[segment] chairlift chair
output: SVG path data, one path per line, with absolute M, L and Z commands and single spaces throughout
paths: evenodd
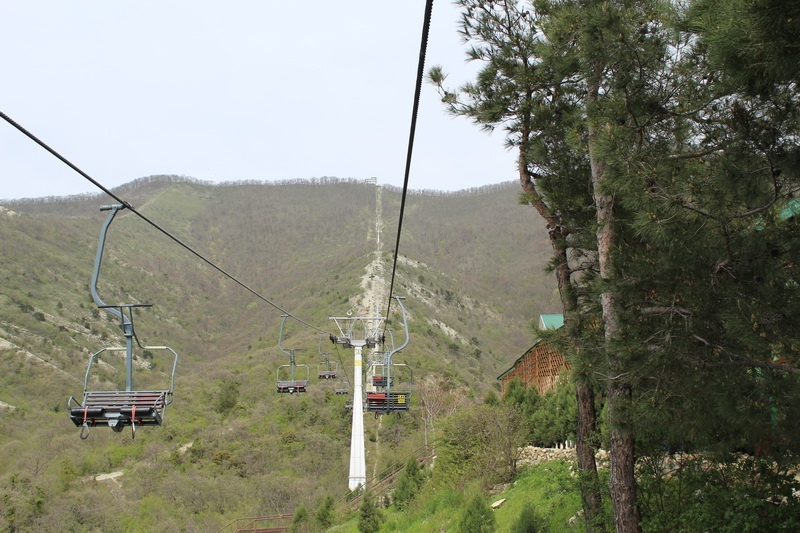
M 318 379 L 336 379 L 338 374 L 338 364 L 336 361 L 332 362 L 329 359 L 325 353 L 325 361 L 320 362 L 318 365 Z
M 411 368 L 403 363 L 396 363 L 392 361 L 393 356 L 407 345 L 409 340 L 407 319 L 401 296 L 396 298 L 401 308 L 404 328 L 406 333 L 405 342 L 398 348 L 394 348 L 379 359 L 371 363 L 368 368 L 368 375 L 370 379 L 366 393 L 366 410 L 376 415 L 406 412 L 410 409 L 410 401 L 412 393 L 413 375 Z
M 366 393 L 366 410 L 377 414 L 389 414 L 395 412 L 405 412 L 409 411 L 412 393 L 413 375 L 409 366 L 403 363 L 392 363 L 389 371 L 392 376 L 373 376 L 373 383 L 377 385 Z
M 322 352 L 322 340 L 324 336 L 324 332 L 320 337 L 318 346 L 318 350 L 323 359 L 318 365 L 318 379 L 336 379 L 338 374 L 338 364 L 336 361 L 330 362 L 330 354 Z
M 158 390 L 90 390 L 89 383 L 93 364 L 98 360 L 100 355 L 106 352 L 127 351 L 126 347 L 116 347 L 104 348 L 91 355 L 85 378 L 83 401 L 79 403 L 72 395 L 67 402 L 70 418 L 76 426 L 81 428 L 80 437 L 85 440 L 88 436 L 90 428 L 105 424 L 116 432 L 121 432 L 126 426 L 131 426 L 133 436 L 137 427 L 161 425 L 165 417 L 167 405 L 173 402 L 174 380 L 178 357 L 176 352 L 168 346 L 144 346 L 144 350 L 167 350 L 174 356 L 169 388 Z
M 68 399 L 68 412 L 71 420 L 76 426 L 81 428 L 80 437 L 85 440 L 89 436 L 90 428 L 105 425 L 120 433 L 125 427 L 130 426 L 134 437 L 137 426 L 161 425 L 165 416 L 166 406 L 172 403 L 178 355 L 173 349 L 167 346 L 142 346 L 135 334 L 133 320 L 133 309 L 137 307 L 150 307 L 150 304 L 128 304 L 108 305 L 98 296 L 97 285 L 107 231 L 118 211 L 126 207 L 117 203 L 115 205 L 101 207 L 101 211 L 111 211 L 108 216 L 101 230 L 91 287 L 91 295 L 98 307 L 105 310 L 120 320 L 120 327 L 126 340 L 126 347 L 110 347 L 101 349 L 90 356 L 84 382 L 83 399 L 81 403 L 72 396 Z M 136 390 L 133 386 L 133 342 L 134 338 L 139 348 L 146 350 L 166 350 L 174 356 L 168 389 Z M 92 367 L 101 354 L 116 351 L 125 351 L 126 385 L 124 390 L 90 390 L 90 379 Z
M 277 372 L 276 388 L 278 393 L 298 393 L 307 392 L 308 380 L 308 365 L 287 365 L 280 366 Z M 298 370 L 306 370 L 298 375 Z M 298 376 L 306 378 L 304 379 L 296 379 Z
M 349 389 L 349 382 L 343 379 L 339 379 L 335 385 L 334 389 L 335 395 L 344 395 L 349 394 L 350 390 Z
M 289 315 L 282 315 L 283 319 L 281 325 L 278 343 L 279 349 L 289 356 L 290 363 L 279 366 L 276 375 L 276 389 L 278 393 L 289 393 L 289 394 L 306 392 L 308 385 L 310 374 L 310 370 L 307 364 L 296 364 L 294 354 L 295 350 L 287 350 L 282 347 L 282 338 L 284 325 Z
M 337 363 L 320 362 L 318 366 L 318 379 L 335 379 L 337 376 Z

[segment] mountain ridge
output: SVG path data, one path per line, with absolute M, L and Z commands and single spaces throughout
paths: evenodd
M 163 427 L 138 430 L 135 440 L 97 428 L 83 444 L 65 412 L 67 397 L 80 393 L 89 353 L 122 340 L 118 325 L 92 303 L 88 288 L 103 214 L 97 208 L 108 201 L 101 196 L 78 199 L 4 203 L 17 214 L 0 217 L 0 279 L 4 280 L 0 300 L 0 400 L 17 408 L 0 410 L 0 451 L 12 460 L 0 467 L 0 495 L 7 495 L 19 519 L 42 528 L 65 506 L 97 498 L 96 489 L 82 484 L 84 477 L 119 470 L 127 472 L 116 491 L 132 502 L 130 513 L 159 514 L 155 509 L 142 510 L 149 494 L 174 501 L 174 523 L 204 532 L 232 517 L 292 511 L 299 503 L 311 509 L 329 491 L 346 485 L 349 416 L 331 384 L 313 381 L 307 394 L 285 398 L 274 391 L 277 367 L 288 362 L 276 346 L 282 308 L 325 332 L 334 329 L 329 317 L 377 309 L 384 315 L 389 303 L 387 290 L 397 238 L 401 191 L 369 183 L 334 179 L 276 185 L 215 185 L 170 179 L 150 179 L 124 186 L 122 197 L 177 238 L 273 303 L 265 302 L 184 249 L 131 212 L 122 212 L 110 227 L 98 289 L 106 302 L 151 302 L 154 307 L 136 312 L 136 333 L 148 344 L 169 344 L 180 354 L 174 399 Z M 547 262 L 546 231 L 533 210 L 517 202 L 517 186 L 513 182 L 463 194 L 409 194 L 400 239 L 394 294 L 406 296 L 411 342 L 397 358 L 413 367 L 415 381 L 442 377 L 465 389 L 475 401 L 496 386 L 496 377 L 536 340 L 532 322 L 555 303 L 552 282 L 543 271 Z M 378 471 L 421 445 L 422 437 L 413 397 L 410 416 L 367 422 L 369 469 Z M 284 346 L 298 349 L 298 360 L 315 370 L 325 350 L 352 376 L 350 355 L 320 338 L 320 332 L 293 320 L 285 330 Z M 213 479 L 225 486 L 231 497 L 197 496 L 176 484 L 203 488 Z M 102 505 L 85 523 L 113 532 L 111 506 Z M 97 379 L 118 384 L 124 376 L 119 360 L 111 358 Z M 136 371 L 135 380 L 151 381 L 167 372 L 164 362 Z M 47 494 L 44 509 L 34 512 L 25 502 L 36 497 L 36 485 Z M 396 305 L 387 323 L 397 331 Z M 25 491 L 13 480 L 30 479 Z M 47 364 L 34 363 L 25 351 Z

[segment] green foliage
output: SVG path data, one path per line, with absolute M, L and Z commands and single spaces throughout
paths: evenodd
M 361 533 L 377 533 L 380 529 L 382 524 L 385 520 L 383 513 L 378 507 L 372 494 L 366 493 L 363 497 L 361 505 L 359 509 L 358 530 Z
M 326 529 L 333 525 L 334 515 L 334 499 L 331 495 L 327 495 L 319 507 L 314 517 L 316 522 L 320 528 Z
M 551 447 L 561 444 L 568 440 L 574 441 L 577 422 L 577 406 L 575 392 L 575 385 L 567 379 L 561 379 L 556 387 L 547 392 L 544 396 L 538 398 L 535 410 L 530 416 L 531 432 L 531 438 L 533 443 L 540 446 Z
M 575 386 L 566 375 L 560 378 L 555 388 L 550 390 L 543 396 L 539 395 L 535 387 L 526 388 L 520 379 L 510 380 L 503 397 L 503 402 L 516 407 L 524 418 L 528 442 L 536 446 L 551 447 L 561 444 L 568 440 L 574 441 L 577 421 L 577 405 L 575 393 Z
M 709 46 L 710 57 L 725 73 L 725 81 L 755 94 L 767 95 L 774 92 L 781 84 L 797 81 L 800 73 L 797 57 L 797 44 L 800 40 L 800 26 L 797 21 L 800 10 L 795 3 L 781 0 L 761 0 L 755 1 L 733 0 L 701 0 L 693 3 L 690 21 L 693 27 L 697 29 Z
M 311 533 L 313 530 L 309 514 L 304 505 L 300 505 L 295 511 L 289 531 L 291 533 Z
M 526 440 L 526 425 L 518 409 L 514 406 L 502 403 L 495 405 L 468 406 L 450 415 L 441 425 L 441 434 L 437 451 L 437 468 L 435 474 L 446 483 L 457 486 L 465 480 L 482 480 L 486 485 L 510 481 L 515 475 L 519 448 Z
M 232 411 L 235 408 L 239 398 L 239 386 L 237 382 L 229 377 L 219 382 L 219 389 L 215 406 L 215 410 L 222 415 L 226 415 Z
M 549 530 L 546 520 L 539 516 L 536 512 L 535 508 L 528 502 L 523 508 L 519 515 L 519 517 L 513 525 L 511 529 L 511 533 L 547 533 Z
M 485 405 L 492 406 L 497 406 L 499 403 L 499 399 L 497 394 L 494 390 L 490 389 L 485 394 L 483 399 Z
M 400 510 L 406 509 L 410 503 L 416 496 L 426 479 L 424 472 L 420 469 L 416 458 L 410 457 L 403 471 L 400 475 L 392 493 L 392 503 Z
M 800 502 L 795 495 L 799 485 L 790 467 L 782 466 L 771 458 L 736 455 L 719 457 L 719 461 L 709 461 L 707 457 L 687 455 L 674 455 L 644 462 L 640 480 L 643 526 L 646 531 L 663 532 L 686 532 L 711 530 L 726 532 L 790 531 L 800 528 Z
M 458 524 L 457 529 L 460 533 L 494 533 L 496 522 L 492 510 L 481 493 L 476 493 L 468 502 L 466 506 L 462 511 Z

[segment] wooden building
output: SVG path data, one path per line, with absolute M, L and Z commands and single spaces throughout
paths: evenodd
M 503 395 L 512 379 L 518 378 L 525 384 L 526 388 L 535 385 L 539 394 L 544 394 L 555 387 L 560 374 L 570 367 L 564 356 L 549 344 L 543 341 L 539 341 L 514 362 L 512 366 L 497 378 L 501 382 Z M 540 315 L 540 329 L 556 329 L 563 325 L 563 315 Z

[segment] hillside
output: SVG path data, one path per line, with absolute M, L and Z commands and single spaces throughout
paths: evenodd
M 333 384 L 314 381 L 305 395 L 277 395 L 274 390 L 277 366 L 286 362 L 277 345 L 281 308 L 324 331 L 334 330 L 330 317 L 348 313 L 385 313 L 402 191 L 359 181 L 328 179 L 276 184 L 244 183 L 213 185 L 172 177 L 140 179 L 115 191 L 150 219 L 266 299 L 256 297 L 132 213 L 123 211 L 111 226 L 98 290 L 107 302 L 154 304 L 136 313 L 136 333 L 147 344 L 168 344 L 180 354 L 174 399 L 163 427 L 118 434 L 98 428 L 83 442 L 65 410 L 67 397 L 80 394 L 89 353 L 123 342 L 116 323 L 94 305 L 88 291 L 103 214 L 98 207 L 110 201 L 101 196 L 8 202 L 0 214 L 0 377 L 0 450 L 6 459 L 0 467 L 0 491 L 9 503 L 2 524 L 64 529 L 65 514 L 72 516 L 74 530 L 134 531 L 143 529 L 215 531 L 232 518 L 292 511 L 298 503 L 313 508 L 325 494 L 342 495 L 346 489 L 350 421 L 342 397 L 332 394 Z M 413 192 L 408 196 L 400 239 L 394 294 L 406 296 L 411 342 L 398 357 L 413 368 L 415 381 L 444 374 L 470 390 L 476 399 L 496 384 L 496 377 L 535 340 L 531 324 L 539 313 L 556 311 L 553 285 L 542 271 L 549 257 L 545 229 L 532 209 L 517 204 L 517 187 L 512 183 L 459 193 Z M 422 444 L 418 420 L 413 409 L 408 417 L 368 417 L 368 469 L 379 470 Z M 298 361 L 316 370 L 323 349 L 352 376 L 352 353 L 320 342 L 320 332 L 296 322 L 289 323 L 282 344 L 298 351 Z M 134 379 L 149 383 L 166 378 L 166 362 L 154 359 L 150 370 L 137 370 Z M 103 378 L 121 387 L 125 377 L 119 360 L 103 368 Z M 105 481 L 91 481 L 96 475 L 123 472 Z

